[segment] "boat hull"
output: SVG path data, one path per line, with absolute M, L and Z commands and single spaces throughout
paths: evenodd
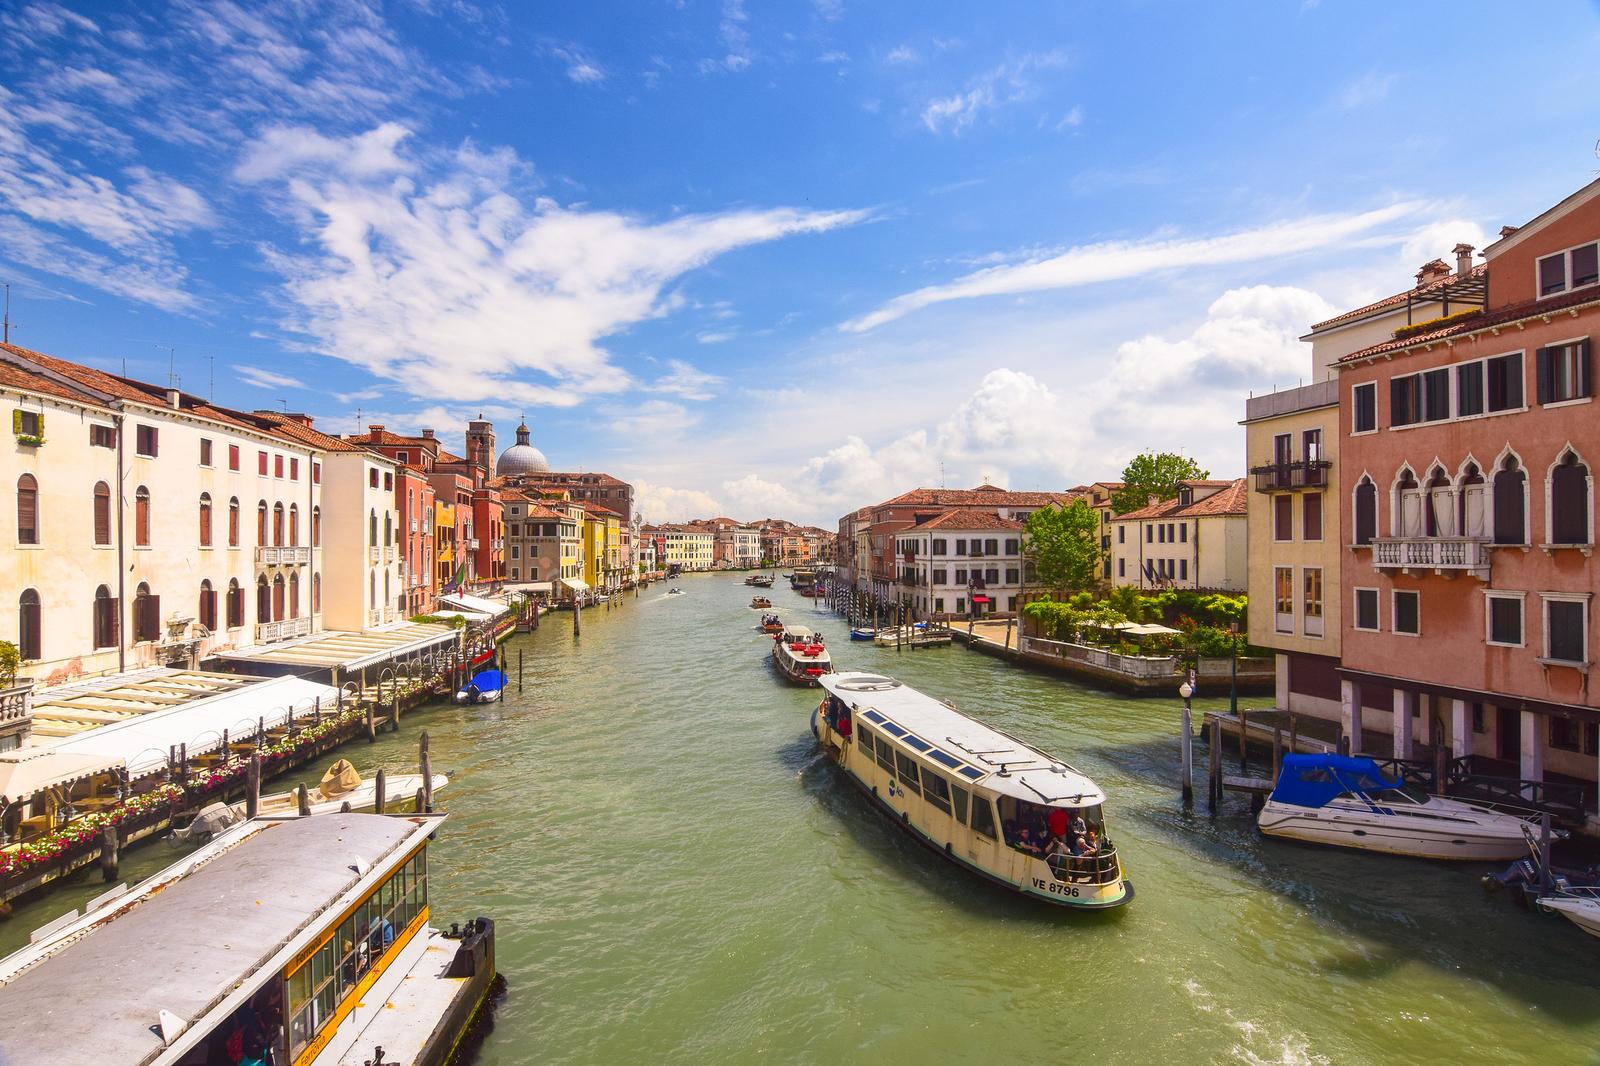
M 824 657 L 798 659 L 786 653 L 781 641 L 775 641 L 772 656 L 776 667 L 781 676 L 789 683 L 804 687 L 816 687 L 819 683 L 818 678 L 820 674 L 833 672 L 832 658 Z M 819 668 L 819 674 L 814 675 L 806 672 L 808 668 Z
M 1600 903 L 1592 899 L 1580 899 L 1559 896 L 1539 898 L 1538 903 L 1542 908 L 1559 913 L 1588 935 L 1600 938 Z
M 1520 830 L 1508 832 L 1492 827 L 1465 825 L 1451 827 L 1447 833 L 1410 823 L 1410 819 L 1355 819 L 1331 814 L 1326 807 L 1314 812 L 1269 801 L 1259 814 L 1258 825 L 1264 834 L 1279 838 L 1380 853 L 1438 860 L 1473 861 L 1512 860 L 1527 854 L 1527 843 Z

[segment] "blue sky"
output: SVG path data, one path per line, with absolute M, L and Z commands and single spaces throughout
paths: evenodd
M 505 5 L 449 0 L 332 3 L 5 4 L 0 15 L 0 278 L 13 283 L 14 342 L 161 382 L 174 362 L 184 388 L 236 407 L 304 410 L 337 433 L 371 422 L 458 439 L 463 419 L 484 411 L 507 439 L 522 413 L 556 468 L 606 470 L 639 484 L 642 512 L 653 521 L 715 512 L 821 521 L 917 484 L 1059 487 L 1109 477 L 1145 447 L 1188 451 L 1219 476 L 1243 472 L 1242 398 L 1310 374 L 1301 332 L 1327 313 L 1404 288 L 1422 262 L 1533 216 L 1600 170 L 1600 27 L 1593 4 L 1550 2 L 1534 20 L 1503 4 L 984 4 L 656 0 L 627 4 Z

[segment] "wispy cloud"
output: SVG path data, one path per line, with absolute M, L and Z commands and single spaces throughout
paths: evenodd
M 614 417 L 609 425 L 615 432 L 632 437 L 658 438 L 676 436 L 698 424 L 701 419 L 700 415 L 675 402 L 660 400 L 649 400 Z
M 1360 237 L 1382 243 L 1398 243 L 1404 235 L 1379 230 L 1418 211 L 1426 205 L 1413 201 L 1359 213 L 1312 216 L 1221 236 L 1108 242 L 1074 247 L 1054 256 L 979 270 L 951 282 L 929 286 L 899 296 L 873 311 L 843 324 L 842 330 L 864 332 L 926 307 L 957 300 L 1076 287 L 1183 268 L 1234 263 L 1298 254 Z
M 700 64 L 701 73 L 710 73 L 718 71 L 735 72 L 742 71 L 750 66 L 754 58 L 747 24 L 749 18 L 743 0 L 723 0 L 721 18 L 718 25 L 718 35 L 725 52 L 721 57 L 704 59 Z
M 550 43 L 544 48 L 544 52 L 564 65 L 566 77 L 575 83 L 586 85 L 595 84 L 606 80 L 608 74 L 603 65 L 582 47 L 571 43 L 564 44 Z
M 306 385 L 297 378 L 250 365 L 242 365 L 235 368 L 238 377 L 252 386 L 269 389 L 307 389 Z
M 917 52 L 909 45 L 902 44 L 891 49 L 884 57 L 884 62 L 889 65 L 898 65 L 916 62 L 918 58 Z
M 725 383 L 725 378 L 701 370 L 682 360 L 673 359 L 668 362 L 669 372 L 649 385 L 652 391 L 677 395 L 689 400 L 704 401 L 712 399 L 721 385 Z
M 1344 83 L 1336 92 L 1336 105 L 1343 110 L 1353 110 L 1380 103 L 1387 98 L 1397 78 L 1393 73 L 1381 73 L 1374 71 L 1363 74 Z
M 958 134 L 972 125 L 983 112 L 1032 98 L 1038 92 L 1033 76 L 1040 71 L 1060 68 L 1066 65 L 1066 55 L 1053 51 L 1045 53 L 1031 53 L 999 65 L 975 77 L 963 92 L 929 101 L 921 113 L 921 121 L 926 128 L 934 133 L 949 132 Z

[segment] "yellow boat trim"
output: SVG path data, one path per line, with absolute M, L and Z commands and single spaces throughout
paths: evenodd
M 427 922 L 429 915 L 429 907 L 425 906 L 396 939 L 390 947 L 356 984 L 349 995 L 345 996 L 328 1021 L 317 1035 L 294 1061 L 292 1066 L 308 1066 L 327 1045 L 344 1020 L 361 1002 L 364 995 L 399 955 L 400 949 L 406 945 Z
M 353 915 L 365 903 L 372 898 L 372 893 L 368 893 L 346 908 L 317 939 L 301 951 L 292 959 L 283 972 L 284 979 L 289 980 L 335 935 L 345 920 Z M 408 863 L 428 845 L 426 839 L 404 857 L 391 871 L 390 876 L 401 867 Z

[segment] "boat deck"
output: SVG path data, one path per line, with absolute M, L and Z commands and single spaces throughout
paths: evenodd
M 445 976 L 461 943 L 446 937 L 439 930 L 431 930 L 423 949 L 382 1006 L 370 1011 L 370 1020 L 359 1032 L 348 1049 L 337 1061 L 338 1066 L 368 1066 L 376 1047 L 382 1047 L 385 1062 L 422 1063 L 444 1060 L 435 1057 L 447 1021 L 477 1005 L 457 1002 L 469 996 L 482 995 L 474 978 Z

